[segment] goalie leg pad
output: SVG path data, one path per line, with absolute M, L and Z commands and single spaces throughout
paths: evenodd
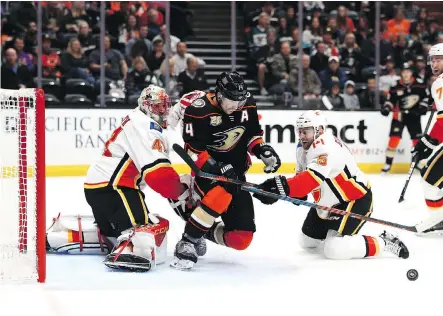
M 300 235 L 299 240 L 299 244 L 301 248 L 309 252 L 317 253 L 321 248 L 322 249 L 323 244 L 323 240 L 321 239 L 317 239 L 310 237 L 306 235 L 302 232 Z
M 129 229 L 123 232 L 117 240 L 117 244 L 112 253 L 107 256 L 103 263 L 109 268 L 139 272 L 148 271 L 157 264 L 163 263 L 166 259 L 167 241 L 167 232 L 169 229 L 169 221 L 157 215 L 158 223 L 153 225 L 145 225 Z
M 106 237 L 102 236 L 95 223 L 94 217 L 90 215 L 62 216 L 59 213 L 58 217 L 53 219 L 53 223 L 46 233 L 46 241 L 47 251 L 51 253 L 76 254 L 108 254 L 113 246 Z

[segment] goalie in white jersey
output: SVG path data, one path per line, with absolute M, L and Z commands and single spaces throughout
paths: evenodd
M 366 216 L 371 216 L 373 200 L 371 188 L 366 176 L 358 167 L 350 151 L 338 138 L 326 132 L 327 122 L 320 111 L 307 111 L 300 116 L 297 121 L 297 128 L 299 135 L 299 144 L 297 148 L 297 175 L 288 179 L 282 175 L 267 180 L 259 186 L 264 190 L 300 199 L 306 199 L 308 194 L 312 192 L 315 202 L 322 206 L 333 207 Z M 307 250 L 318 250 L 323 251 L 326 257 L 332 259 L 346 259 L 370 257 L 377 256 L 385 250 L 401 258 L 408 258 L 409 254 L 407 247 L 396 237 L 386 232 L 377 237 L 357 234 L 365 222 L 347 216 L 343 216 L 311 208 L 304 222 L 300 239 L 301 247 Z M 275 199 L 256 194 L 254 196 L 265 204 L 275 204 Z
M 425 167 L 421 169 L 422 182 L 425 201 L 429 211 L 429 216 L 421 223 L 417 227 L 418 233 L 428 233 L 434 231 L 443 232 L 443 146 L 441 145 L 443 142 L 443 43 L 439 43 L 431 47 L 428 56 L 432 71 L 434 75 L 438 75 L 437 79 L 433 82 L 431 89 L 431 94 L 437 109 L 436 120 L 429 133 L 424 135 L 415 146 L 412 150 L 413 156 L 418 155 L 419 161 L 423 159 L 428 159 Z
M 78 218 L 78 225 L 73 221 L 63 217 L 56 220 L 47 238 L 49 247 L 55 249 L 57 244 L 63 244 L 57 250 L 72 250 L 74 245 L 86 248 L 98 247 L 98 243 L 103 248 L 102 235 L 107 240 L 117 239 L 113 250 L 106 258 L 104 262 L 107 267 L 140 271 L 148 271 L 153 264 L 160 263 L 166 258 L 166 232 L 170 226 L 167 220 L 151 214 L 145 202 L 143 189 L 146 185 L 164 197 L 175 200 L 184 201 L 188 198 L 188 184 L 182 183 L 179 176 L 172 167 L 168 156 L 169 148 L 162 126 L 168 116 L 171 106 L 170 99 L 164 89 L 151 85 L 142 91 L 136 108 L 124 118 L 120 126 L 114 130 L 98 160 L 89 167 L 84 185 L 86 200 L 91 207 L 97 228 L 93 224 L 91 218 L 84 218 L 82 224 Z M 63 236 L 68 236 L 68 242 L 65 237 L 65 245 L 60 241 Z

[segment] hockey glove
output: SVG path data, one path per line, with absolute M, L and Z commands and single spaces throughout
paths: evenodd
M 185 190 L 183 192 L 178 198 L 177 200 L 173 199 L 167 199 L 170 205 L 178 216 L 187 221 L 197 203 L 198 198 L 197 194 L 193 190 L 192 177 L 188 174 L 180 176 L 180 180 Z
M 273 173 L 277 171 L 281 165 L 281 161 L 279 157 L 275 151 L 272 147 L 266 144 L 258 144 L 260 145 L 256 145 L 253 149 L 253 152 L 255 156 L 262 160 L 265 165 L 264 172 L 267 173 Z
M 411 151 L 413 159 L 418 155 L 418 161 L 428 158 L 431 154 L 436 146 L 438 145 L 438 141 L 435 139 L 426 134 L 422 137 L 421 138 L 417 144 L 413 147 Z
M 290 189 L 286 179 L 286 177 L 279 175 L 269 179 L 264 182 L 257 187 L 263 190 L 269 192 L 285 196 L 289 194 Z M 264 204 L 269 205 L 273 204 L 279 200 L 277 199 L 255 193 L 252 196 L 259 200 Z
M 382 115 L 384 116 L 388 116 L 389 114 L 393 109 L 393 104 L 390 102 L 385 102 L 385 103 L 381 109 L 381 111 L 380 109 Z
M 238 177 L 232 165 L 219 162 L 217 164 L 219 168 L 219 170 L 218 174 L 230 179 L 235 179 L 237 181 Z M 223 186 L 228 193 L 233 194 L 237 193 L 240 189 L 238 185 L 226 182 L 220 182 L 220 185 Z

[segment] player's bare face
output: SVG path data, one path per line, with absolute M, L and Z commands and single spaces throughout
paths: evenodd
M 299 140 L 304 150 L 308 150 L 312 144 L 314 140 L 315 136 L 315 132 L 313 127 L 305 127 L 307 128 L 302 128 L 298 129 Z
M 442 72 L 443 74 L 443 56 L 432 56 L 430 62 L 432 71 L 434 75 L 440 75 Z
M 401 77 L 403 82 L 407 84 L 411 82 L 412 75 L 412 71 L 408 69 L 406 70 L 402 70 L 401 73 Z
M 238 110 L 241 106 L 240 102 L 231 100 L 225 98 L 225 99 L 222 100 L 221 106 L 224 112 L 229 115 L 233 113 L 234 111 Z

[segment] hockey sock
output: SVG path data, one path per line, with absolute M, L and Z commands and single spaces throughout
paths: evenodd
M 386 164 L 392 165 L 393 160 L 396 153 L 396 150 L 400 142 L 401 138 L 398 136 L 391 136 L 389 140 L 388 147 L 386 151 Z
M 379 255 L 382 252 L 385 245 L 385 241 L 382 238 L 363 235 L 362 237 L 364 238 L 366 251 L 364 257 L 371 257 Z
M 232 195 L 228 193 L 221 186 L 216 186 L 205 195 L 200 206 L 196 207 L 189 218 L 185 227 L 185 234 L 193 238 L 198 239 L 208 232 L 213 225 L 215 221 L 220 215 L 226 211 L 230 204 L 232 199 Z

